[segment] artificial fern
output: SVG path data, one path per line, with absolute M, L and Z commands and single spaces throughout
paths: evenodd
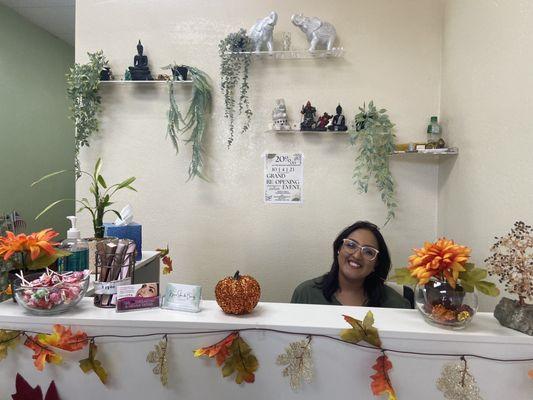
M 78 157 L 81 146 L 89 146 L 89 139 L 91 135 L 99 130 L 99 125 L 97 115 L 101 110 L 101 98 L 98 92 L 101 71 L 108 64 L 102 50 L 92 53 L 87 53 L 89 58 L 89 62 L 85 64 L 80 64 L 76 63 L 69 71 L 66 76 L 67 86 L 67 96 L 72 103 L 70 109 L 72 113 L 70 117 L 74 122 L 76 130 L 75 133 L 75 159 L 77 176 L 79 176 L 79 161 Z
M 174 96 L 174 81 L 169 81 L 169 104 L 167 134 L 170 138 L 177 152 L 179 151 L 178 140 L 178 133 L 182 134 L 188 131 L 191 132 L 189 138 L 184 142 L 192 144 L 192 159 L 188 169 L 189 181 L 196 176 L 204 180 L 207 180 L 204 170 L 204 161 L 205 151 L 202 142 L 207 125 L 206 119 L 211 110 L 212 94 L 212 89 L 208 75 L 199 69 L 194 67 L 186 66 L 192 78 L 194 87 L 193 92 L 193 96 L 186 115 L 183 117 Z
M 389 166 L 389 157 L 394 151 L 395 135 L 391 132 L 394 125 L 390 120 L 385 109 L 378 110 L 371 100 L 367 109 L 365 104 L 359 108 L 359 112 L 355 117 L 356 132 L 351 133 L 351 144 L 357 146 L 358 152 L 353 173 L 354 184 L 360 193 L 367 193 L 369 182 L 373 177 L 377 188 L 381 194 L 381 198 L 387 208 L 387 216 L 385 225 L 395 216 L 396 202 L 394 183 Z
M 241 129 L 241 133 L 245 132 L 249 129 L 252 113 L 249 102 L 248 94 L 249 88 L 248 77 L 251 60 L 252 41 L 247 35 L 245 29 L 240 29 L 238 32 L 230 34 L 219 43 L 219 52 L 221 59 L 220 71 L 221 75 L 221 89 L 224 95 L 225 107 L 225 116 L 229 121 L 229 137 L 227 142 L 229 148 L 234 140 L 235 120 L 235 113 L 236 103 L 235 99 L 237 87 L 240 81 L 238 108 L 239 116 L 244 112 L 245 117 Z

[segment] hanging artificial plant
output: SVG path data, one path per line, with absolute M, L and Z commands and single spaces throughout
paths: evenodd
M 229 121 L 229 129 L 228 148 L 230 147 L 234 139 L 235 124 L 236 92 L 240 81 L 240 92 L 238 102 L 238 112 L 240 116 L 244 112 L 244 119 L 241 129 L 241 133 L 245 132 L 249 129 L 252 113 L 250 107 L 248 94 L 249 86 L 248 80 L 249 76 L 249 68 L 251 61 L 252 41 L 247 35 L 245 29 L 240 29 L 238 32 L 230 34 L 219 43 L 219 52 L 221 59 L 220 71 L 221 75 L 221 89 L 224 95 L 225 107 L 225 116 Z
M 397 206 L 394 189 L 394 183 L 389 166 L 389 155 L 393 153 L 395 146 L 395 135 L 391 132 L 394 125 L 390 120 L 385 109 L 378 110 L 371 100 L 367 109 L 365 104 L 359 108 L 359 112 L 355 117 L 355 123 L 356 131 L 351 134 L 351 144 L 357 146 L 357 155 L 353 174 L 354 184 L 360 193 L 367 193 L 370 179 L 373 177 L 377 188 L 381 194 L 381 198 L 387 208 L 387 217 L 385 225 L 395 216 L 395 210 Z
M 189 180 L 197 176 L 202 179 L 207 180 L 204 171 L 204 161 L 205 151 L 202 145 L 203 138 L 207 125 L 207 114 L 211 111 L 212 89 L 208 75 L 204 72 L 197 68 L 189 66 L 185 66 L 191 75 L 194 87 L 193 92 L 193 96 L 187 112 L 185 116 L 182 115 L 174 96 L 174 80 L 169 80 L 169 104 L 167 134 L 170 138 L 177 152 L 179 152 L 178 135 L 190 131 L 190 135 L 186 142 L 192 144 L 192 159 L 188 170 Z
M 85 64 L 80 64 L 76 63 L 69 71 L 66 76 L 67 86 L 67 97 L 72 103 L 70 109 L 73 114 L 69 117 L 74 121 L 75 127 L 75 159 L 77 175 L 80 176 L 79 171 L 79 161 L 78 157 L 81 146 L 89 146 L 89 139 L 91 135 L 99 130 L 97 114 L 101 111 L 101 98 L 98 93 L 100 78 L 100 72 L 108 63 L 104 55 L 102 50 L 92 53 L 87 53 L 89 58 L 89 62 Z

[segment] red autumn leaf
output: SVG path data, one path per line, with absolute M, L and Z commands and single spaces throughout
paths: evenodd
M 229 335 L 220 341 L 213 345 L 201 348 L 194 351 L 194 357 L 200 357 L 205 355 L 210 358 L 215 357 L 218 366 L 220 367 L 225 361 L 230 354 L 229 349 L 233 342 L 238 336 L 238 332 L 234 332 Z
M 372 381 L 371 384 L 371 388 L 374 395 L 388 394 L 388 400 L 397 400 L 396 395 L 392 387 L 388 373 L 389 370 L 392 369 L 392 364 L 386 355 L 381 355 L 383 356 L 378 357 L 375 364 L 371 367 L 377 372 L 371 376 Z
M 163 274 L 170 274 L 173 270 L 172 262 L 173 264 L 173 262 L 169 255 L 162 257 L 162 261 L 164 265 L 163 270 Z
M 37 386 L 33 389 L 26 380 L 19 374 L 17 374 L 16 379 L 16 393 L 12 395 L 12 400 L 43 400 L 42 392 L 40 386 Z M 44 400 L 60 400 L 54 381 L 52 381 L 48 389 Z
M 50 363 L 59 364 L 62 362 L 62 357 L 44 345 L 39 343 L 37 337 L 27 337 L 24 345 L 34 351 L 32 358 L 34 359 L 34 364 L 37 370 L 43 371 L 46 362 Z
M 88 344 L 86 332 L 79 331 L 72 335 L 71 327 L 67 328 L 59 324 L 53 326 L 53 334 L 40 334 L 36 336 L 40 344 L 47 345 L 68 351 L 77 351 L 82 349 Z

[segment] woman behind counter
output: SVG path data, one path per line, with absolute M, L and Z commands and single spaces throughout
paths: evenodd
M 384 239 L 376 225 L 366 221 L 358 221 L 341 232 L 333 243 L 333 263 L 330 271 L 320 277 L 303 282 L 294 291 L 291 303 L 334 305 L 361 306 L 397 308 L 411 308 L 410 303 L 393 289 L 384 284 L 391 267 L 390 256 Z

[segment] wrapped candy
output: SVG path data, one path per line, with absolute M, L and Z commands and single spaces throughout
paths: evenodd
M 20 285 L 21 292 L 17 299 L 22 302 L 27 306 L 34 309 L 50 310 L 56 307 L 76 301 L 81 296 L 87 281 L 90 270 L 71 272 L 61 274 L 48 270 L 38 278 L 28 282 L 23 275 L 19 276 L 22 282 Z

